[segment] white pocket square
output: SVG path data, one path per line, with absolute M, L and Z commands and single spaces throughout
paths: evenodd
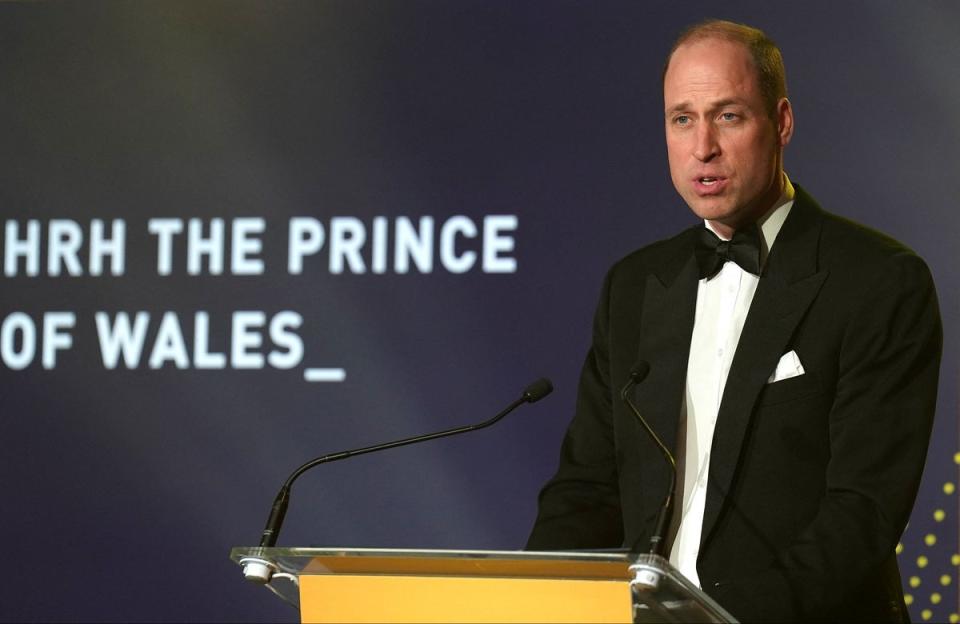
M 783 355 L 780 359 L 774 372 L 767 381 L 767 383 L 774 383 L 802 375 L 805 373 L 804 369 L 795 351 L 791 351 Z

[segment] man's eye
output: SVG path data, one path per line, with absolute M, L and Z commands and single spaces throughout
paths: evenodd
M 721 114 L 721 119 L 725 121 L 732 121 L 736 120 L 739 116 L 737 114 L 729 112 L 725 112 Z
M 678 125 L 684 125 L 688 124 L 690 120 L 689 116 L 683 115 L 679 115 L 674 119 L 674 123 Z

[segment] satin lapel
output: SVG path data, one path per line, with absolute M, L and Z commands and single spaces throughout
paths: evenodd
M 691 250 L 683 262 L 657 274 L 648 275 L 644 293 L 642 319 L 638 356 L 650 364 L 650 374 L 636 390 L 636 400 L 645 417 L 666 445 L 673 451 L 676 445 L 677 428 L 684 391 L 688 357 L 694 320 L 698 278 L 696 263 Z M 659 474 L 660 470 L 648 470 L 644 472 L 645 491 L 661 492 L 667 480 L 664 466 L 664 475 Z
M 817 250 L 820 228 L 820 210 L 809 196 L 799 189 L 795 204 L 776 241 L 754 296 L 729 373 L 719 411 L 711 452 L 708 487 L 701 543 L 702 549 L 719 517 L 726 495 L 734 485 L 742 444 L 751 419 L 756 401 L 767 380 L 775 368 L 797 326 L 819 291 L 827 274 L 826 270 L 817 272 Z

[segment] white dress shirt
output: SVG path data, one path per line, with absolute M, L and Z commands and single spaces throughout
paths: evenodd
M 700 583 L 696 565 L 700 545 L 712 442 L 720 404 L 729 371 L 750 306 L 759 281 L 758 277 L 745 271 L 729 260 L 713 278 L 699 280 L 683 407 L 686 424 L 682 503 L 679 528 L 670 553 L 670 561 L 682 574 L 699 587 Z M 761 267 L 765 264 L 766 258 L 793 204 L 794 189 L 784 173 L 784 193 L 772 209 L 759 222 L 761 233 Z M 704 224 L 723 239 L 708 220 Z

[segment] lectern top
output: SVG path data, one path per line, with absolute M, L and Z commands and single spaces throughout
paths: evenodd
M 374 549 L 366 548 L 277 548 L 241 547 L 232 549 L 231 558 L 235 561 L 255 556 L 273 562 L 283 571 L 298 575 L 363 574 L 551 578 L 627 580 L 632 577 L 629 568 L 631 562 L 625 552 L 548 552 L 465 550 Z

